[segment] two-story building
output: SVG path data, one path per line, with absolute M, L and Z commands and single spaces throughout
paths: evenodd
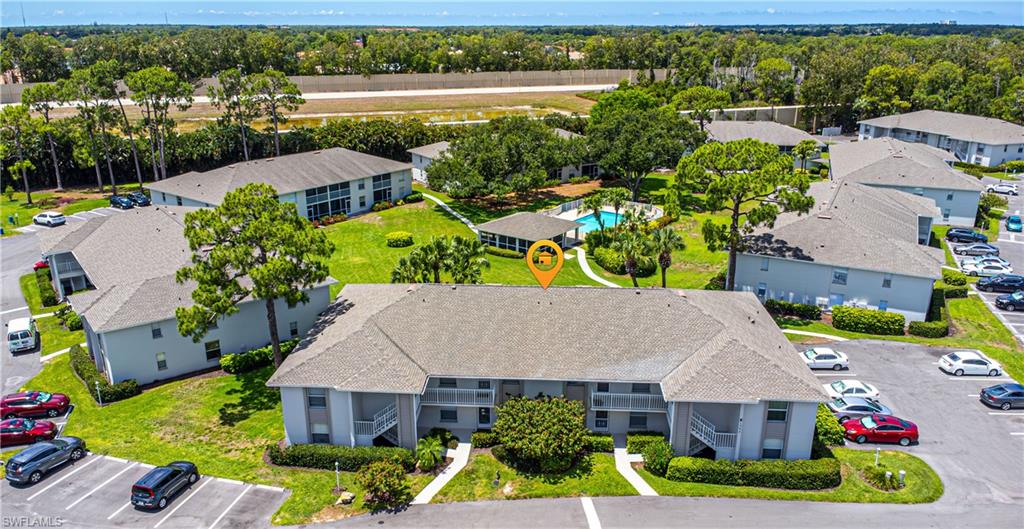
M 395 202 L 412 192 L 412 165 L 341 148 L 321 150 L 237 163 L 204 172 L 191 172 L 144 185 L 150 192 L 153 204 L 201 207 L 212 207 L 220 204 L 227 193 L 250 183 L 267 183 L 276 189 L 282 202 L 294 203 L 300 215 L 312 220 L 327 216 L 342 214 L 349 215 L 369 211 L 376 202 Z
M 557 396 L 579 401 L 585 410 L 587 427 L 596 432 L 664 431 L 677 454 L 703 453 L 725 459 L 810 458 L 817 405 L 826 398 L 820 384 L 752 293 L 649 289 L 621 289 L 479 285 L 348 284 L 332 306 L 266 384 L 280 389 L 287 442 L 369 446 L 379 436 L 398 446 L 414 448 L 418 437 L 433 427 L 447 428 L 465 441 L 473 431 L 492 427 L 504 401 L 516 397 Z
M 886 116 L 859 121 L 859 140 L 888 137 L 908 142 L 925 144 L 951 152 L 959 161 L 993 167 L 1012 160 L 1024 160 L 1024 127 L 1000 119 L 933 110 L 922 110 L 914 112 Z
M 88 348 L 99 370 L 113 383 L 133 379 L 143 384 L 217 368 L 221 355 L 243 352 L 270 344 L 265 303 L 257 300 L 243 301 L 236 313 L 218 320 L 213 328 L 197 342 L 178 333 L 175 311 L 178 307 L 191 306 L 194 283 L 178 283 L 175 278 L 176 271 L 190 263 L 191 252 L 183 231 L 184 215 L 195 208 L 171 206 L 154 206 L 115 213 L 39 233 L 42 254 L 49 263 L 53 284 L 81 318 Z M 309 303 L 289 307 L 283 300 L 277 303 L 278 334 L 283 340 L 305 335 L 328 305 L 330 281 L 308 287 Z
M 973 226 L 984 185 L 976 178 L 951 168 L 954 158 L 947 152 L 928 145 L 911 143 L 888 137 L 832 145 L 830 149 L 831 179 L 836 182 L 855 182 L 874 187 L 888 188 L 927 198 L 940 210 L 940 215 L 934 219 L 935 223 L 944 225 Z
M 795 146 L 802 141 L 809 140 L 814 141 L 820 150 L 824 144 L 803 130 L 772 121 L 748 121 L 716 120 L 708 123 L 706 129 L 708 140 L 723 143 L 748 138 L 775 145 L 779 148 L 780 152 L 789 154 Z

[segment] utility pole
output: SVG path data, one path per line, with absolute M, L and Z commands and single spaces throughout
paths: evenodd
M 23 27 L 27 27 L 26 16 L 25 18 L 24 8 L 24 4 L 20 3 L 21 14 L 23 25 Z

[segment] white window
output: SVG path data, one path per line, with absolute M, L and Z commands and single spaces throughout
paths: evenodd
M 761 299 L 765 299 L 767 294 L 767 288 L 766 283 L 758 283 L 757 288 L 757 297 Z
M 782 457 L 782 452 L 784 444 L 782 439 L 765 439 L 762 448 L 762 458 L 767 459 L 778 459 Z
M 447 409 L 440 409 L 440 423 L 458 423 L 458 417 L 457 408 L 449 408 Z
M 946 200 L 948 201 L 952 201 L 954 198 L 954 193 L 952 192 L 948 192 Z
M 595 429 L 606 429 L 608 426 L 608 411 L 595 411 Z
M 330 436 L 328 424 L 320 422 L 310 423 L 311 443 L 324 444 L 330 443 Z
M 951 213 L 951 209 L 949 208 L 942 208 L 942 216 L 943 220 L 947 221 L 950 217 Z
M 482 380 L 478 381 L 478 389 L 491 389 L 491 385 L 490 380 Z
M 761 259 L 760 271 L 768 271 L 769 269 L 769 258 L 765 257 Z
M 439 381 L 438 387 L 445 388 L 457 388 L 457 383 L 456 379 L 452 378 L 440 378 Z
M 221 352 L 219 340 L 213 340 L 204 344 L 206 355 L 207 360 L 210 361 L 219 359 L 221 355 Z
M 650 384 L 638 383 L 633 383 L 631 388 L 631 392 L 633 393 L 646 394 L 650 394 Z
M 629 418 L 629 429 L 636 430 L 646 430 L 648 426 L 647 425 L 647 413 L 630 413 Z
M 846 285 L 848 277 L 848 268 L 833 268 L 832 281 L 833 284 L 842 285 Z
M 597 392 L 600 392 L 605 393 L 609 392 L 609 384 L 607 383 L 597 383 Z
M 163 352 L 157 352 L 156 355 L 156 359 L 158 371 L 167 370 L 166 354 Z
M 180 196 L 176 196 L 176 205 L 181 206 L 182 206 L 182 199 Z
M 289 323 L 289 333 L 292 338 L 294 338 L 298 336 L 299 332 L 298 327 L 298 323 L 294 321 Z
M 309 388 L 306 392 L 308 409 L 322 409 L 326 408 L 327 404 L 326 389 L 322 388 Z
M 767 422 L 786 422 L 788 413 L 789 403 L 784 401 L 768 401 Z
M 892 282 L 892 274 L 886 272 L 883 276 L 882 287 L 885 288 L 891 288 Z
M 151 334 L 153 339 L 157 339 L 162 338 L 162 330 L 159 325 L 155 324 L 151 325 Z

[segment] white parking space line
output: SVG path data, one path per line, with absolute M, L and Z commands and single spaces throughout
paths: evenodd
M 580 498 L 589 529 L 601 529 L 602 527 L 591 497 L 582 497 Z
M 85 468 L 98 461 L 103 460 L 106 456 L 98 456 L 63 476 L 31 496 L 27 499 L 30 501 L 39 496 L 51 488 L 59 484 L 68 478 L 79 472 Z
M 983 377 L 979 378 L 957 377 L 950 377 L 945 380 L 952 381 L 971 381 L 979 383 L 998 382 L 1015 382 L 1014 379 L 1008 378 L 995 378 Z
M 81 220 L 88 220 L 78 214 L 72 214 L 68 216 L 71 217 Z
M 1024 241 L 1020 241 L 1000 238 L 1001 239 L 997 239 L 997 242 L 1011 243 L 1020 244 L 1024 244 Z
M 980 397 L 980 394 L 969 394 L 966 396 L 975 398 Z
M 103 487 L 135 466 L 134 463 L 127 466 L 119 472 L 115 474 L 102 483 L 91 490 L 77 500 L 67 506 L 65 510 L 69 510 L 82 501 Z
M 1010 435 L 1013 436 L 1024 436 L 1024 432 L 1011 432 Z
M 837 372 L 838 373 L 816 373 L 813 375 L 820 377 L 853 377 L 858 376 L 854 373 Z
M 111 520 L 125 509 L 131 505 L 130 501 L 121 507 L 116 511 L 109 516 L 108 515 L 107 520 Z
M 154 468 L 154 466 L 149 464 L 141 463 L 140 462 L 139 466 L 146 469 L 150 469 Z
M 248 485 L 235 499 L 216 519 L 210 526 L 209 529 L 213 529 L 241 499 L 254 485 Z
M 24 310 L 28 310 L 29 308 L 28 306 L 18 307 L 20 308 L 11 309 L 0 312 L 0 315 L 8 314 L 9 313 L 22 311 Z
M 89 213 L 102 217 L 103 217 L 107 216 L 95 210 L 90 210 L 86 212 Z
M 128 461 L 124 459 L 111 456 L 106 456 L 107 459 L 110 460 L 119 462 L 124 463 L 128 463 Z
M 154 529 L 158 528 L 161 524 L 169 518 L 179 509 L 183 506 L 193 497 L 199 492 L 207 485 L 214 480 L 204 480 L 204 482 L 190 494 L 174 507 L 167 515 L 154 525 Z
M 218 477 L 217 480 L 220 481 L 233 484 L 242 485 L 243 483 L 242 481 L 225 478 L 222 478 Z
M 1015 416 L 1019 416 L 1024 417 L 1024 412 L 988 412 L 989 415 L 994 415 Z

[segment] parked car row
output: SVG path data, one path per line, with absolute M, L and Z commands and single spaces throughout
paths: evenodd
M 1024 275 L 1014 274 L 1004 274 L 995 276 L 982 278 L 975 284 L 979 291 L 990 292 L 1015 293 L 1020 290 L 1024 290 Z
M 151 202 L 148 196 L 141 192 L 137 191 L 122 195 L 112 195 L 110 198 L 110 206 L 120 209 L 130 209 L 134 207 L 140 207 L 149 206 Z

